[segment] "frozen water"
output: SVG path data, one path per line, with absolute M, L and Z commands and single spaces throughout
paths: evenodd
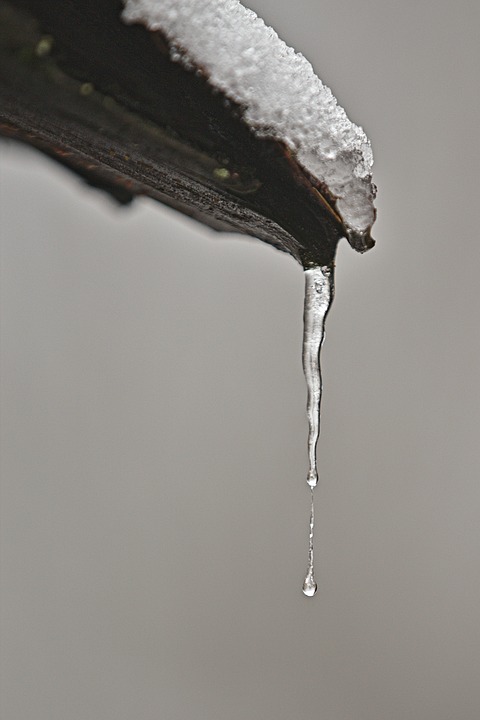
M 309 538 L 308 568 L 302 589 L 305 595 L 313 596 L 317 588 L 314 575 L 314 500 L 313 491 L 318 482 L 316 451 L 320 428 L 320 411 L 322 392 L 322 383 L 320 357 L 321 349 L 325 335 L 325 320 L 333 300 L 334 290 L 334 275 L 333 266 L 313 267 L 305 269 L 304 331 L 303 344 L 303 365 L 307 388 L 307 416 L 309 429 L 308 442 L 309 469 L 307 476 L 307 483 L 311 489 L 311 506 Z
M 325 334 L 325 322 L 327 314 L 333 300 L 333 268 L 330 266 L 316 267 L 305 269 L 304 333 L 303 340 L 303 366 L 307 387 L 307 416 L 309 428 L 308 443 L 309 467 L 307 482 L 310 487 L 314 488 L 318 481 L 318 476 L 316 460 L 316 449 L 320 428 L 320 408 L 322 392 L 322 382 L 320 362 L 320 353 Z
M 204 72 L 209 83 L 242 108 L 244 119 L 259 136 L 272 137 L 285 143 L 306 171 L 326 185 L 336 200 L 336 209 L 342 218 L 349 236 L 363 233 L 369 229 L 375 217 L 373 202 L 375 191 L 371 181 L 372 155 L 370 143 L 362 129 L 351 122 L 330 91 L 315 74 L 309 62 L 280 40 L 276 32 L 237 0 L 124 0 L 123 21 L 130 23 L 142 23 L 151 31 L 160 30 L 169 41 L 172 61 L 182 63 L 187 69 Z M 318 481 L 316 451 L 320 428 L 320 408 L 322 392 L 320 353 L 325 333 L 325 320 L 333 298 L 333 266 L 314 266 L 305 269 L 305 287 L 303 365 L 307 386 L 308 447 L 309 465 L 307 482 L 311 490 L 308 566 L 302 590 L 310 598 L 317 590 L 314 573 L 314 489 Z
M 325 184 L 336 198 L 336 208 L 348 229 L 358 233 L 366 231 L 373 222 L 375 214 L 373 203 L 375 191 L 370 179 L 373 159 L 370 143 L 362 129 L 351 122 L 330 91 L 315 74 L 311 65 L 304 57 L 285 44 L 254 12 L 246 8 L 237 0 L 124 0 L 125 8 L 122 16 L 125 22 L 143 24 L 151 30 L 161 30 L 170 42 L 172 59 L 182 63 L 188 68 L 204 70 L 210 83 L 243 108 L 243 117 L 258 135 L 272 137 L 285 143 L 296 156 L 299 163 L 313 176 Z
M 311 506 L 309 530 L 309 542 L 308 563 L 308 567 L 302 588 L 303 593 L 310 598 L 316 593 L 317 587 L 314 574 L 314 505 L 313 486 L 311 489 Z

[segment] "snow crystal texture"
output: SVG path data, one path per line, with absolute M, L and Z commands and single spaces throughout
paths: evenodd
M 237 0 L 124 0 L 123 20 L 129 23 L 142 23 L 150 30 L 160 30 L 170 42 L 172 59 L 182 63 L 188 68 L 201 67 L 206 73 L 210 83 L 243 108 L 243 117 L 258 135 L 272 137 L 285 143 L 294 154 L 302 167 L 327 186 L 336 199 L 336 208 L 348 229 L 363 233 L 372 225 L 375 215 L 373 203 L 374 193 L 371 177 L 373 159 L 370 142 L 361 128 L 351 122 L 330 91 L 315 74 L 311 65 L 303 56 L 287 45 L 252 11 L 246 8 Z

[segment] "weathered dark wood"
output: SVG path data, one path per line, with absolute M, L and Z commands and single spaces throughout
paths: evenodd
M 333 260 L 339 238 L 348 234 L 334 210 L 334 198 L 299 167 L 282 143 L 256 137 L 242 119 L 242 111 L 212 89 L 203 73 L 189 72 L 169 59 L 168 47 L 162 36 L 138 26 L 126 26 L 120 19 L 122 4 L 114 0 L 0 0 L 0 134 L 31 144 L 81 175 L 87 182 L 106 191 L 123 204 L 140 194 L 148 195 L 216 229 L 240 232 L 257 237 L 293 255 L 301 264 L 328 264 Z M 374 244 L 369 235 L 349 239 L 360 252 Z

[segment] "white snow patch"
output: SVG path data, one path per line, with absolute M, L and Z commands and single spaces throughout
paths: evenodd
M 350 121 L 328 87 L 316 76 L 310 63 L 282 41 L 271 27 L 237 0 L 124 0 L 123 21 L 143 24 L 150 30 L 161 30 L 171 44 L 171 58 L 190 68 L 200 67 L 206 71 L 210 83 L 243 108 L 245 120 L 259 136 L 272 137 L 283 142 L 292 150 L 301 166 L 328 187 L 337 200 L 337 209 L 347 227 L 358 232 L 364 232 L 372 225 L 375 215 L 373 201 L 375 193 L 371 180 L 373 158 L 370 142 L 361 128 Z

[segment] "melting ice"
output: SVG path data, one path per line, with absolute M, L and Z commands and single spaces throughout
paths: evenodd
M 169 42 L 171 61 L 182 63 L 187 70 L 199 70 L 210 85 L 242 108 L 243 119 L 258 136 L 271 137 L 285 144 L 305 172 L 328 187 L 351 244 L 361 251 L 361 244 L 355 240 L 368 232 L 375 218 L 374 200 L 375 190 L 370 177 L 373 160 L 370 143 L 362 129 L 350 121 L 331 92 L 315 74 L 309 62 L 282 41 L 275 31 L 237 0 L 124 0 L 124 22 L 144 24 L 150 31 L 161 31 Z M 316 590 L 314 571 L 314 516 L 313 493 L 318 481 L 316 450 L 320 427 L 320 408 L 322 389 L 320 354 L 325 332 L 325 319 L 333 298 L 333 264 L 328 266 L 310 266 L 305 271 L 305 288 L 303 366 L 307 385 L 308 449 L 309 466 L 307 482 L 311 492 L 308 563 L 303 589 L 304 595 L 313 596 Z
M 320 409 L 322 393 L 322 383 L 320 359 L 321 348 L 325 337 L 325 320 L 333 300 L 334 290 L 334 276 L 333 265 L 324 267 L 314 266 L 305 270 L 304 328 L 303 345 L 303 366 L 307 387 L 308 450 L 309 466 L 307 477 L 307 483 L 311 489 L 311 508 L 309 534 L 308 568 L 303 587 L 304 595 L 313 596 L 316 591 L 314 572 L 314 504 L 313 491 L 318 482 L 316 451 L 320 429 Z

